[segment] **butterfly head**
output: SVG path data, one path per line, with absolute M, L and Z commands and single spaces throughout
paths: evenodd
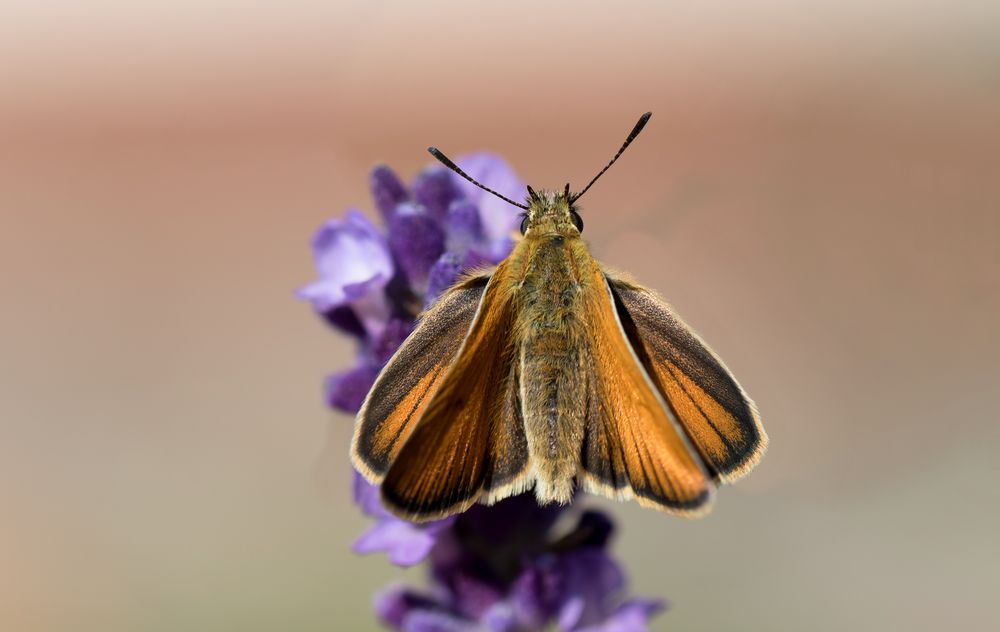
M 537 192 L 529 186 L 526 211 L 522 215 L 522 220 L 520 228 L 521 235 L 536 234 L 555 234 L 567 236 L 578 236 L 583 231 L 583 222 L 573 203 L 573 197 L 567 184 L 563 191 L 550 191 L 544 190 Z
M 583 229 L 583 222 L 574 205 L 608 169 L 612 166 L 641 131 L 651 116 L 651 111 L 641 116 L 621 147 L 608 164 L 579 192 L 571 194 L 568 183 L 562 192 L 541 191 L 536 193 L 529 185 L 527 204 L 521 204 L 481 184 L 467 174 L 435 147 L 429 147 L 428 151 L 444 165 L 474 185 L 503 200 L 524 210 L 520 230 L 523 235 L 527 236 L 529 232 L 536 234 L 552 234 L 564 236 L 579 236 Z

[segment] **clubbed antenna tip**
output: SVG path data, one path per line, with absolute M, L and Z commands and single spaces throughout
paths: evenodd
M 617 160 L 642 130 L 651 116 L 653 112 L 645 112 L 639 119 L 619 150 L 608 164 L 578 193 L 574 195 L 570 201 L 571 204 L 576 202 Z

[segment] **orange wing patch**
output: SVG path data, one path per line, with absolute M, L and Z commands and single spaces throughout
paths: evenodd
M 624 498 L 634 495 L 640 503 L 674 513 L 697 514 L 707 510 L 714 489 L 710 477 L 693 447 L 656 390 L 628 343 L 618 319 L 611 295 L 603 274 L 595 264 L 586 283 L 590 288 L 584 300 L 584 319 L 589 335 L 591 382 L 588 387 L 588 405 L 585 443 L 581 456 L 584 487 L 614 498 Z
M 416 426 L 392 463 L 381 485 L 383 502 L 398 515 L 417 521 L 439 518 L 465 509 L 487 492 L 493 501 L 520 490 L 528 466 L 526 441 L 517 403 L 518 386 L 514 356 L 516 345 L 512 333 L 514 314 L 511 294 L 505 288 L 504 267 L 502 263 L 485 291 L 477 317 L 454 363 L 427 405 Z
M 389 463 L 394 461 L 407 437 L 439 386 L 448 367 L 443 362 L 433 366 L 398 403 L 395 413 L 386 418 L 372 438 L 370 444 L 372 452 L 386 455 Z
M 675 366 L 669 363 L 661 363 L 654 368 L 656 378 L 685 428 L 690 432 L 692 439 L 706 454 L 710 463 L 722 463 L 735 451 L 737 442 L 745 441 L 742 428 L 738 425 L 732 415 L 686 375 Z

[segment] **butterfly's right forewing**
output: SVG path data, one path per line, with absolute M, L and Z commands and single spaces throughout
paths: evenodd
M 515 352 L 518 347 L 514 326 L 516 313 L 508 264 L 502 263 L 487 284 L 476 315 L 457 355 L 381 482 L 382 503 L 398 516 L 417 521 L 436 519 L 462 511 L 480 498 L 494 501 L 525 489 L 528 464 L 528 452 L 518 398 L 518 378 Z
M 372 482 L 380 482 L 414 428 L 423 411 L 440 385 L 469 331 L 490 275 L 477 275 L 457 284 L 439 298 L 422 317 L 416 329 L 406 340 L 379 375 L 358 414 L 351 454 L 356 469 Z

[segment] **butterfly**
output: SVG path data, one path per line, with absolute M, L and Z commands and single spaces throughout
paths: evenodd
M 578 489 L 686 516 L 702 515 L 710 507 L 716 485 L 740 479 L 760 460 L 768 441 L 755 406 L 717 355 L 653 292 L 600 266 L 580 237 L 584 226 L 575 203 L 613 165 L 650 119 L 648 112 L 641 117 L 615 156 L 580 192 L 528 190 L 526 204 L 520 204 L 476 182 L 436 148 L 428 149 L 438 160 L 473 184 L 523 209 L 522 238 L 494 271 L 472 274 L 453 285 L 422 315 L 416 328 L 382 370 L 358 414 L 350 453 L 354 466 L 369 482 L 380 485 L 383 504 L 397 516 L 420 523 L 461 512 L 477 501 L 489 504 L 532 489 L 539 503 L 568 503 Z

